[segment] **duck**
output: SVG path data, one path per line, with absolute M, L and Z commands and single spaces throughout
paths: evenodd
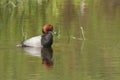
M 53 30 L 53 25 L 49 24 L 45 24 L 42 29 L 42 35 L 40 35 L 33 37 L 30 38 L 21 42 L 21 43 L 16 46 L 21 47 L 51 47 L 53 43 L 53 38 L 52 31 L 55 35 L 56 33 L 54 29 Z

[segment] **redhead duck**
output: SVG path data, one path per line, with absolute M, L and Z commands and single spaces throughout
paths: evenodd
M 43 26 L 42 31 L 43 34 L 38 36 L 33 37 L 22 42 L 18 45 L 16 46 L 27 47 L 51 47 L 51 46 L 53 42 L 53 36 L 51 32 L 53 32 L 56 34 L 56 31 L 55 33 L 53 29 L 53 26 L 49 24 L 47 24 Z

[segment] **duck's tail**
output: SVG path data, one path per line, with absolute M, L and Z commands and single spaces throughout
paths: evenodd
M 24 43 L 24 41 L 22 41 L 22 42 L 16 45 L 16 47 L 21 47 L 25 46 Z
M 16 47 L 22 47 L 24 46 L 20 43 L 21 44 L 17 44 Z

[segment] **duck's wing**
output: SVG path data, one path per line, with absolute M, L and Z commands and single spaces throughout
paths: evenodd
M 41 42 L 41 36 L 36 36 L 34 37 L 33 37 L 22 42 L 19 46 L 23 46 L 32 47 L 42 47 Z

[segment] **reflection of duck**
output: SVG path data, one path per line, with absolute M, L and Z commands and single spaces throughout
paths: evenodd
M 22 47 L 23 49 L 26 53 L 27 54 L 33 56 L 41 57 L 41 48 L 37 47 Z
M 22 47 L 23 49 L 28 55 L 40 57 L 42 58 L 42 63 L 46 68 L 47 66 L 47 68 L 52 66 L 53 64 L 52 58 L 53 56 L 53 49 L 50 47 L 46 47 L 48 48 L 44 47 L 40 48 L 41 47 Z
M 45 65 L 45 67 L 51 67 L 53 64 L 52 58 L 53 56 L 53 49 L 51 47 L 47 48 L 43 47 L 41 50 L 42 62 L 43 65 Z
M 43 34 L 42 35 L 33 37 L 22 42 L 22 43 L 16 46 L 20 46 L 25 47 L 23 46 L 32 47 L 43 47 L 41 46 L 46 47 L 51 47 L 51 46 L 53 42 L 53 37 L 51 32 L 52 32 L 56 33 L 57 32 L 54 32 L 53 27 L 52 25 L 48 24 L 47 24 L 43 26 L 42 31 Z

